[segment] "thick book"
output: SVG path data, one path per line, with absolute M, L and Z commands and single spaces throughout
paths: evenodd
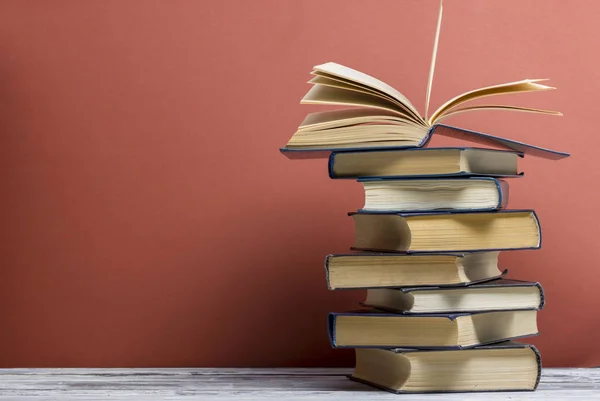
M 352 380 L 395 393 L 432 393 L 465 392 L 518 391 L 532 391 L 537 389 L 540 379 L 542 366 L 540 353 L 533 345 L 514 341 L 500 343 L 463 350 L 422 350 L 392 349 L 355 349 L 356 361 L 354 372 L 348 377 Z
M 499 252 L 477 252 L 457 254 L 433 254 L 429 253 L 415 254 L 381 253 L 356 252 L 347 254 L 329 254 L 325 260 L 326 279 L 328 290 L 343 289 L 387 288 L 400 287 L 433 286 L 439 287 L 446 286 L 465 286 L 498 278 L 505 274 L 507 270 L 501 271 L 498 265 Z
M 509 340 L 538 335 L 537 310 L 496 311 L 473 313 L 425 314 L 396 314 L 373 309 L 365 309 L 350 312 L 332 313 L 328 314 L 328 327 L 330 342 L 333 348 L 407 348 L 430 349 L 462 349 Z
M 400 313 L 439 313 L 476 312 L 500 310 L 539 310 L 543 308 L 545 303 L 544 291 L 540 283 L 506 279 L 499 279 L 481 283 L 477 283 L 467 287 L 442 287 L 384 288 L 368 289 L 366 299 L 361 303 L 363 306 Z
M 329 177 L 333 179 L 344 178 L 350 179 L 363 178 L 424 178 L 485 176 L 489 177 L 516 177 L 523 174 L 518 172 L 518 159 L 524 155 L 518 152 L 475 148 L 426 148 L 422 149 L 380 150 L 367 150 L 347 152 L 333 152 L 329 158 L 328 169 Z
M 550 159 L 559 159 L 570 156 L 566 153 L 542 148 L 520 142 L 440 124 L 446 118 L 465 112 L 497 110 L 524 112 L 560 116 L 560 112 L 513 105 L 481 104 L 478 100 L 485 98 L 551 90 L 556 88 L 540 83 L 547 79 L 530 79 L 493 85 L 465 92 L 445 102 L 436 110 L 430 113 L 429 106 L 436 59 L 438 38 L 440 33 L 442 10 L 441 6 L 427 84 L 425 108 L 424 113 L 419 112 L 407 97 L 389 85 L 369 75 L 343 65 L 331 62 L 315 66 L 312 72 L 313 78 L 308 81 L 312 86 L 300 102 L 306 104 L 344 107 L 340 109 L 309 114 L 281 151 L 290 158 L 297 156 L 321 156 L 333 150 L 360 148 L 415 147 L 425 146 L 433 134 L 456 137 L 479 143 L 484 143 Z
M 488 177 L 472 177 L 448 179 L 438 178 L 416 179 L 361 179 L 357 180 L 364 186 L 365 196 L 364 206 L 358 211 L 375 212 L 418 212 L 442 210 L 486 211 L 507 208 L 509 196 L 509 186 L 506 181 Z
M 533 210 L 501 210 L 489 212 L 442 212 L 420 213 L 349 213 L 355 223 L 355 242 L 353 248 L 357 250 L 393 252 L 458 252 L 524 249 L 537 249 L 541 247 L 541 230 L 538 218 Z

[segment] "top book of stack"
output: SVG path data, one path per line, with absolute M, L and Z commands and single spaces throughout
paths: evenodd
M 569 157 L 568 153 L 548 149 L 504 138 L 442 124 L 442 120 L 460 113 L 476 111 L 495 110 L 515 111 L 560 116 L 561 112 L 511 105 L 485 104 L 472 105 L 474 100 L 503 95 L 552 90 L 556 88 L 542 84 L 547 79 L 528 79 L 485 87 L 469 91 L 450 99 L 429 115 L 429 102 L 434 73 L 438 41 L 441 23 L 441 13 L 440 9 L 426 96 L 425 114 L 421 115 L 407 97 L 389 85 L 369 75 L 345 66 L 332 62 L 315 66 L 311 74 L 315 76 L 307 82 L 313 86 L 300 102 L 306 104 L 343 106 L 348 108 L 308 114 L 281 152 L 289 158 L 315 158 L 328 157 L 332 152 L 400 148 L 419 148 L 427 145 L 433 134 L 456 138 L 482 145 L 513 150 L 523 154 L 554 160 Z

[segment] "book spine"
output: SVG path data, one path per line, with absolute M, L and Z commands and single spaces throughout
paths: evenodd
M 330 343 L 332 348 L 337 348 L 336 344 L 335 335 L 335 325 L 336 315 L 333 313 L 329 313 L 327 319 L 327 324 L 328 332 Z
M 539 310 L 543 309 L 545 305 L 545 294 L 543 288 L 540 283 L 536 283 L 536 287 L 539 289 L 540 293 L 540 305 L 539 303 L 538 310 Z
M 509 187 L 508 182 L 507 182 L 503 180 L 495 180 L 498 189 L 499 199 L 498 205 L 498 209 L 503 209 L 507 207 L 509 198 Z
M 334 172 L 335 157 L 336 153 L 334 152 L 333 152 L 329 155 L 328 162 L 328 172 L 329 178 L 333 179 L 337 178 Z
M 537 376 L 536 381 L 534 385 L 533 390 L 536 390 L 540 382 L 542 369 L 542 364 L 541 355 L 538 349 L 534 346 L 530 344 L 527 344 L 534 353 L 536 357 L 537 367 Z
M 539 239 L 538 246 L 531 249 L 540 249 L 542 246 L 542 230 L 539 219 L 536 212 L 533 210 L 531 210 L 531 212 L 532 216 L 536 223 L 538 230 L 538 237 Z
M 435 125 L 433 126 L 431 126 L 427 131 L 426 135 L 424 136 L 422 140 L 417 146 L 419 148 L 427 146 L 427 145 L 431 139 L 433 133 L 435 129 Z
M 294 149 L 280 148 L 280 153 L 290 160 L 303 159 L 320 159 L 328 157 L 331 153 L 331 151 L 326 149 L 321 151 L 320 149 L 316 150 L 308 149 L 310 150 L 302 149 Z
M 326 256 L 324 263 L 325 272 L 326 276 L 326 282 L 328 290 L 332 290 L 335 289 L 331 287 L 330 282 L 329 263 L 330 259 L 333 255 L 332 256 L 331 254 Z

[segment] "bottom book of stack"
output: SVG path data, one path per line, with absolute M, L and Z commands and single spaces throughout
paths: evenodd
M 486 391 L 520 391 L 535 390 L 539 382 L 541 370 L 541 361 L 539 352 L 533 345 L 512 341 L 495 344 L 460 350 L 455 349 L 443 350 L 379 349 L 356 349 L 356 367 L 350 379 L 361 382 L 396 393 L 453 392 Z

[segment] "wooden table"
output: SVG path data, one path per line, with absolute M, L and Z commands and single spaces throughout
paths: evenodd
M 453 394 L 397 395 L 377 390 L 349 380 L 344 376 L 350 371 L 346 369 L 4 369 L 0 369 L 0 400 L 22 401 L 95 400 L 230 400 L 251 401 L 268 400 L 336 400 L 340 401 L 365 400 L 434 400 L 455 401 L 484 400 L 488 401 L 501 400 L 600 400 L 600 369 L 544 369 L 539 389 L 535 392 Z

